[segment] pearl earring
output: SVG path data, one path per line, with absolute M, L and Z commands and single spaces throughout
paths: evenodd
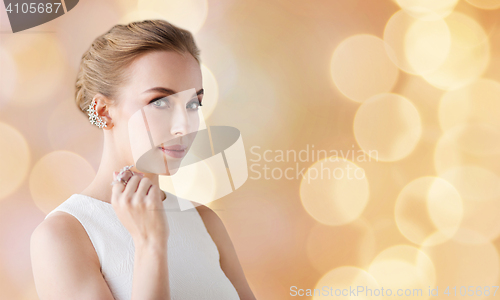
M 91 124 L 98 126 L 100 128 L 107 127 L 106 123 L 102 118 L 97 115 L 97 111 L 95 110 L 96 102 L 94 98 L 87 110 L 89 116 L 89 120 Z

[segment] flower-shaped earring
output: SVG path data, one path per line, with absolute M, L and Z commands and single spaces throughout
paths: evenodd
M 87 110 L 89 116 L 89 120 L 91 124 L 98 126 L 100 128 L 107 127 L 106 123 L 102 118 L 97 115 L 97 111 L 95 110 L 96 102 L 94 98 Z

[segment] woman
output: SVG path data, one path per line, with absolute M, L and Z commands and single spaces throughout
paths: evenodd
M 31 254 L 35 283 L 40 299 L 100 299 L 104 300 L 193 299 L 255 299 L 245 277 L 230 239 L 221 221 L 213 211 L 202 205 L 181 211 L 174 195 L 160 191 L 158 181 L 158 174 L 140 171 L 134 167 L 126 167 L 134 164 L 128 125 L 131 116 L 142 108 L 151 105 L 161 107 L 169 112 L 167 133 L 172 139 L 185 137 L 197 129 L 198 115 L 196 111 L 202 102 L 203 92 L 198 50 L 190 33 L 165 21 L 149 20 L 125 25 L 118 25 L 95 40 L 89 50 L 83 55 L 76 83 L 76 103 L 83 112 L 88 113 L 91 123 L 103 129 L 104 145 L 101 162 L 95 178 L 89 186 L 79 194 L 73 195 L 50 213 L 34 232 L 31 239 Z M 159 147 L 167 160 L 176 161 L 185 154 L 186 149 Z M 193 88 L 196 92 L 195 99 L 168 96 Z

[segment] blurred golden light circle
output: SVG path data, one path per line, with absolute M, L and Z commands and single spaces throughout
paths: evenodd
M 436 279 L 436 272 L 432 261 L 426 254 L 413 246 L 405 245 L 397 245 L 386 249 L 376 256 L 371 265 L 369 266 L 368 271 L 378 283 L 378 284 L 386 289 L 391 289 L 391 295 L 385 294 L 385 297 L 379 297 L 382 299 L 392 299 L 396 296 L 402 296 L 397 294 L 399 289 L 402 289 L 403 294 L 407 290 L 421 289 L 421 294 L 404 294 L 404 299 L 425 299 L 429 298 L 427 291 L 429 286 L 434 286 Z
M 468 3 L 476 7 L 487 10 L 494 10 L 500 8 L 500 1 L 498 0 L 466 0 Z
M 201 64 L 201 68 L 203 81 L 204 94 L 201 108 L 203 115 L 207 120 L 213 112 L 217 105 L 218 101 L 219 93 L 217 81 L 210 69 L 203 64 Z
M 302 204 L 307 212 L 315 219 L 319 222 L 328 225 L 336 226 L 352 222 L 359 217 L 365 208 L 369 198 L 369 185 L 363 169 L 351 162 L 339 157 L 333 156 L 316 162 L 306 171 L 300 185 L 300 195 Z
M 335 50 L 332 57 L 330 65 L 331 75 L 335 85 L 345 96 L 357 102 L 362 102 L 374 95 L 385 92 L 391 91 L 397 80 L 399 71 L 397 67 L 391 61 L 386 52 L 386 45 L 383 40 L 375 36 L 366 34 L 362 34 L 349 37 L 340 43 Z
M 65 56 L 60 46 L 58 41 L 54 35 L 30 34 L 21 34 L 14 37 L 9 37 L 3 46 L 6 51 L 10 53 L 16 65 L 17 75 L 17 79 L 13 88 L 11 95 L 13 99 L 12 104 L 20 106 L 31 107 L 34 105 L 40 105 L 53 100 L 51 97 L 60 87 L 61 82 L 64 78 L 66 65 Z M 29 47 L 24 46 L 29 43 Z
M 426 176 L 414 180 L 405 186 L 397 197 L 395 208 L 395 217 L 396 223 L 401 233 L 409 240 L 414 243 L 421 245 L 424 241 L 435 244 L 443 242 L 452 237 L 459 227 L 462 218 L 463 210 L 462 201 L 459 193 L 454 186 L 445 180 L 435 177 Z M 425 240 L 431 233 L 436 240 Z
M 206 20 L 208 12 L 208 5 L 207 0 L 188 0 L 184 1 L 166 0 L 137 0 L 137 10 L 142 11 L 149 11 L 156 12 L 161 15 L 163 19 L 177 26 L 187 30 L 194 34 L 202 27 Z
M 54 151 L 44 156 L 37 161 L 31 172 L 29 179 L 29 186 L 32 198 L 39 209 L 46 213 L 48 213 L 72 195 L 72 194 L 79 193 L 91 183 L 96 174 L 91 165 L 82 157 L 72 152 L 66 151 Z
M 437 174 L 441 174 L 451 168 L 460 166 L 473 164 L 491 171 L 500 176 L 500 133 L 496 127 L 482 123 L 471 123 L 473 124 L 458 125 L 446 131 L 441 137 L 436 145 L 434 155 L 434 164 Z
M 404 10 L 409 14 L 416 18 L 424 20 L 434 20 L 445 17 L 451 13 L 458 2 L 458 0 L 396 0 L 396 3 Z
M 445 19 L 451 34 L 451 47 L 447 58 L 443 64 L 435 71 L 423 75 L 424 79 L 432 85 L 438 88 L 447 90 L 452 89 L 457 89 L 470 83 L 481 76 L 488 66 L 490 59 L 489 40 L 487 35 L 484 30 L 478 22 L 465 14 L 457 12 L 454 12 Z
M 413 104 L 408 100 L 402 96 L 391 93 L 384 93 L 372 97 L 366 101 L 359 107 L 354 119 L 354 135 L 359 145 L 368 155 L 382 161 L 397 161 L 409 155 L 413 150 L 421 137 L 422 127 L 419 113 Z
M 448 130 L 457 125 L 463 125 L 467 123 L 486 123 L 500 128 L 500 118 L 497 116 L 500 111 L 500 83 L 491 79 L 481 78 L 472 83 L 459 89 L 446 92 L 441 99 L 439 109 L 439 119 L 441 127 L 444 131 Z
M 30 164 L 30 150 L 27 142 L 23 135 L 17 130 L 11 126 L 0 122 L 0 145 L 3 145 L 0 148 L 0 200 L 10 195 L 18 189 L 26 177 Z
M 456 187 L 464 201 L 476 201 L 493 200 L 500 197 L 500 177 L 492 172 L 486 169 L 473 165 L 465 165 L 449 169 L 445 172 L 441 173 L 440 176 L 445 179 Z
M 471 123 L 473 124 L 458 125 L 456 129 L 460 132 L 458 143 L 462 150 L 472 155 L 485 156 L 492 155 L 500 153 L 500 133 L 498 128 L 485 123 Z
M 376 280 L 367 272 L 365 270 L 352 266 L 343 266 L 332 270 L 322 276 L 314 288 L 323 291 L 323 287 L 327 287 L 327 295 L 314 295 L 312 299 L 314 300 L 329 299 L 335 298 L 336 299 L 343 299 L 347 300 L 353 298 L 349 296 L 349 291 L 354 287 L 355 291 L 358 286 L 371 289 L 380 289 L 380 287 Z M 378 299 L 381 297 L 365 295 L 365 292 L 361 292 L 354 298 L 359 299 Z
M 420 249 L 433 261 L 436 272 L 436 284 L 432 289 L 439 287 L 439 296 L 444 295 L 443 293 L 448 285 L 450 294 L 443 296 L 447 299 L 465 299 L 460 294 L 460 287 L 465 286 L 467 290 L 469 286 L 474 286 L 474 292 L 478 286 L 482 289 L 486 286 L 490 286 L 498 285 L 499 261 L 498 252 L 494 245 L 489 242 L 472 244 L 460 242 L 461 236 L 466 235 L 472 236 L 477 234 L 460 229 L 454 237 L 446 242 L 435 246 L 424 247 Z M 469 297 L 476 299 L 481 299 L 484 293 L 480 296 Z M 456 295 L 453 288 L 453 287 L 456 287 Z M 476 239 L 482 239 L 478 235 Z
M 394 13 L 387 23 L 384 32 L 384 39 L 389 57 L 401 70 L 413 74 L 423 74 L 431 72 L 437 69 L 446 59 L 450 49 L 451 41 L 450 32 L 446 23 L 441 19 L 430 21 L 424 21 L 414 18 L 403 10 Z
M 436 106 L 443 94 L 442 90 L 438 89 L 433 86 L 428 84 L 421 76 L 408 76 L 407 80 L 401 85 L 398 93 L 408 99 L 415 99 L 423 106 L 427 106 L 429 109 L 421 111 L 422 122 L 425 123 L 424 119 L 431 118 L 433 123 L 436 116 Z M 431 139 L 434 144 L 436 137 L 431 135 L 441 135 L 441 130 L 433 125 L 428 130 L 427 134 L 421 136 L 426 140 Z
M 464 210 L 463 217 L 460 228 L 471 230 L 483 236 L 488 240 L 495 240 L 500 234 L 500 177 L 492 172 L 474 165 L 468 165 L 450 169 L 446 172 L 439 175 L 455 186 L 463 199 Z
M 322 273 L 326 272 L 339 265 L 355 265 L 359 266 L 368 265 L 373 258 L 375 250 L 375 238 L 372 228 L 362 219 L 360 218 L 350 223 L 342 226 L 326 226 L 320 223 L 314 224 L 309 233 L 307 238 L 306 245 L 307 256 L 313 267 L 318 271 Z M 335 255 L 332 254 L 334 250 Z

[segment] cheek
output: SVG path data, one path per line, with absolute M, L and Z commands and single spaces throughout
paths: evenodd
M 125 107 L 123 101 L 118 104 L 115 105 L 110 113 L 113 121 L 114 126 L 116 127 L 117 131 L 120 131 L 127 130 L 128 126 L 128 120 L 137 112 L 137 108 L 136 111 L 129 107 Z
M 189 132 L 197 132 L 199 129 L 200 124 L 200 120 L 198 112 L 193 112 L 191 118 L 190 116 L 189 125 Z
M 115 141 L 118 146 L 124 151 L 128 151 L 130 148 L 130 137 L 131 133 L 129 131 L 129 122 L 131 115 L 121 114 L 116 120 L 114 130 Z M 131 128 L 133 129 L 133 125 Z

